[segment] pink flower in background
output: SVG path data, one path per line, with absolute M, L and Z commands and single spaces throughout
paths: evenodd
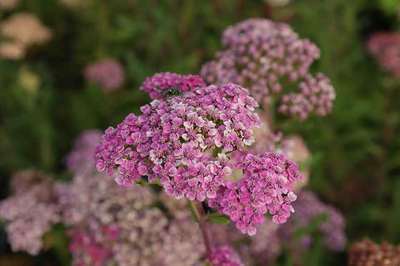
M 261 154 L 267 152 L 273 152 L 278 150 L 279 145 L 282 140 L 282 133 L 278 131 L 279 132 L 274 132 L 271 126 L 272 121 L 270 115 L 266 112 L 262 110 L 258 110 L 257 112 L 259 116 L 261 121 L 260 126 L 254 129 L 253 133 L 255 141 L 249 148 L 250 152 L 257 154 Z
M 88 160 L 92 159 L 92 170 L 79 171 L 74 177 L 71 183 L 57 185 L 63 221 L 71 231 L 71 244 L 70 248 L 73 258 L 73 265 L 113 265 L 130 266 L 151 265 L 180 266 L 193 265 L 201 261 L 205 253 L 199 228 L 192 220 L 190 211 L 179 203 L 172 202 L 171 198 L 160 197 L 148 187 L 137 186 L 130 188 L 119 187 L 111 177 L 95 173 L 93 157 L 95 148 L 92 141 L 96 135 L 92 130 L 83 133 L 76 143 L 89 143 L 86 147 L 75 145 L 71 154 L 75 154 L 76 158 L 82 158 L 91 152 L 93 156 L 87 156 Z M 165 204 L 165 208 L 160 207 Z M 173 210 L 169 206 L 174 206 Z
M 94 83 L 102 88 L 104 92 L 109 92 L 114 91 L 118 89 L 123 85 L 125 78 L 124 70 L 122 65 L 116 60 L 111 58 L 106 58 L 94 63 L 87 66 L 84 71 L 84 75 L 87 80 Z
M 100 143 L 102 134 L 100 130 L 87 130 L 82 132 L 75 142 L 72 150 L 67 156 L 66 161 L 68 170 L 69 170 L 75 174 L 80 174 L 93 171 L 95 166 L 94 159 L 94 153 L 96 146 Z
M 296 262 L 300 262 L 305 252 L 310 250 L 314 238 L 309 233 L 303 234 L 299 237 L 299 232 L 314 224 L 317 225 L 314 232 L 320 235 L 324 245 L 331 251 L 342 251 L 345 247 L 346 241 L 344 217 L 338 210 L 322 202 L 310 191 L 299 192 L 298 199 L 293 203 L 293 207 L 296 211 L 292 216 L 287 223 L 278 225 L 268 220 L 257 228 L 257 234 L 251 237 L 241 234 L 231 226 L 223 225 L 211 225 L 211 231 L 216 245 L 231 245 L 237 249 L 240 256 L 247 265 L 274 265 L 273 263 L 285 249 Z
M 158 73 L 150 77 L 146 78 L 142 85 L 141 85 L 140 89 L 148 93 L 151 99 L 155 99 L 164 98 L 169 94 L 174 95 L 189 91 L 199 87 L 203 87 L 207 85 L 200 76 L 196 75 L 183 75 L 167 72 L 162 73 Z
M 376 59 L 383 68 L 388 71 L 392 73 L 395 77 L 400 77 L 400 33 L 396 32 L 377 32 L 379 33 L 374 33 L 368 41 L 367 46 L 369 51 Z
M 222 41 L 224 48 L 221 52 L 217 54 L 215 60 L 205 65 L 202 70 L 202 75 L 208 83 L 219 83 L 232 82 L 240 84 L 250 90 L 251 94 L 259 103 L 272 94 L 282 92 L 283 80 L 296 81 L 308 73 L 309 67 L 315 59 L 319 58 L 319 50 L 314 44 L 307 40 L 298 38 L 298 36 L 287 24 L 275 22 L 265 19 L 249 19 L 229 27 L 223 33 Z
M 299 118 L 301 120 L 307 119 L 310 114 L 314 113 L 320 116 L 324 116 L 331 112 L 333 106 L 333 102 L 336 96 L 335 91 L 329 79 L 325 75 L 318 73 L 315 77 L 307 75 L 299 85 L 299 92 L 293 93 L 289 93 L 283 96 L 279 107 L 279 111 L 290 116 Z
M 299 86 L 298 91 L 292 92 L 285 103 L 291 101 L 293 106 L 289 113 L 289 107 L 282 107 L 282 113 L 302 119 L 307 118 L 311 112 L 319 116 L 323 116 L 330 112 L 335 93 L 330 81 L 320 73 L 314 78 L 310 73 L 310 66 L 319 56 L 319 50 L 311 41 L 299 37 L 287 24 L 275 22 L 265 19 L 249 19 L 229 27 L 224 31 L 222 39 L 223 49 L 219 51 L 213 60 L 203 65 L 201 74 L 206 82 L 219 84 L 229 82 L 237 83 L 244 87 L 249 89 L 250 93 L 259 103 L 263 104 L 265 109 L 269 108 L 270 97 L 285 97 L 287 87 Z
M 69 195 L 64 192 L 61 196 L 65 224 L 72 230 L 72 235 L 70 250 L 73 256 L 73 265 L 107 265 L 112 264 L 124 266 L 147 265 L 186 266 L 200 262 L 204 254 L 204 249 L 199 228 L 192 220 L 190 212 L 186 209 L 180 211 L 180 215 L 176 217 L 173 213 L 165 214 L 162 208 L 157 207 L 164 201 L 158 201 L 158 197 L 148 188 L 143 187 L 125 188 L 119 187 L 110 177 L 99 175 L 75 176 L 72 184 L 67 188 Z
M 279 230 L 283 241 L 291 244 L 297 230 L 307 227 L 310 224 L 316 219 L 322 219 L 318 225 L 317 230 L 322 236 L 323 241 L 326 247 L 334 251 L 340 251 L 344 249 L 346 244 L 345 223 L 343 216 L 337 209 L 322 202 L 316 197 L 316 195 L 309 191 L 304 191 L 299 194 L 298 200 L 293 204 L 296 211 L 291 220 L 286 224 L 281 226 Z M 305 235 L 300 240 L 301 244 L 297 244 L 293 243 L 294 252 L 301 253 L 301 251 L 312 243 L 312 237 L 309 235 Z
M 244 265 L 274 265 L 274 261 L 282 253 L 282 244 L 278 234 L 278 227 L 280 226 L 268 220 L 257 229 L 257 234 L 253 236 L 250 236 L 240 233 L 234 226 L 230 225 L 213 224 L 210 226 L 215 246 L 232 246 L 237 252 L 243 262 Z
M 239 256 L 231 247 L 227 246 L 221 246 L 213 249 L 209 259 L 210 261 L 213 266 L 244 266 Z
M 0 218 L 6 222 L 6 232 L 13 251 L 25 251 L 32 255 L 37 255 L 43 248 L 43 235 L 48 232 L 54 224 L 60 222 L 60 214 L 54 189 L 50 178 L 39 172 L 30 171 L 25 171 L 19 172 L 13 176 L 12 183 L 14 193 L 9 197 L 0 202 Z
M 107 261 L 111 255 L 111 251 L 109 250 L 100 243 L 96 242 L 96 241 L 92 236 L 88 234 L 84 231 L 75 230 L 71 230 L 70 234 L 71 240 L 70 244 L 69 249 L 73 255 L 74 260 L 73 264 L 77 266 L 91 265 L 96 266 L 100 266 L 105 265 Z
M 400 265 L 400 245 L 394 245 L 384 241 L 380 244 L 374 242 L 368 239 L 365 239 L 360 241 L 353 243 L 350 249 L 348 259 L 348 265 L 351 266 L 379 265 L 395 266 Z

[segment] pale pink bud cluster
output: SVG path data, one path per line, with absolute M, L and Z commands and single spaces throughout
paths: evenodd
M 382 67 L 386 70 L 392 73 L 395 77 L 400 77 L 400 33 L 396 32 L 377 32 L 379 33 L 374 33 L 368 41 L 368 48 L 369 52 L 373 55 Z
M 190 212 L 182 207 L 181 203 L 162 197 L 158 197 L 150 188 L 137 186 L 132 188 L 119 187 L 111 177 L 95 173 L 93 159 L 92 164 L 91 172 L 85 165 L 84 171 L 78 171 L 71 183 L 58 185 L 57 189 L 64 222 L 70 229 L 71 243 L 70 247 L 73 257 L 73 265 L 111 265 L 131 266 L 154 265 L 179 266 L 194 265 L 203 260 L 204 250 L 200 231 L 197 225 L 192 221 Z M 94 158 L 95 142 L 98 136 L 94 130 L 83 132 L 76 143 L 84 144 L 85 148 L 76 144 L 72 153 L 78 158 L 91 154 L 87 159 Z
M 239 84 L 249 89 L 251 95 L 260 103 L 268 102 L 269 97 L 276 97 L 282 94 L 286 86 L 298 87 L 299 92 L 294 92 L 297 111 L 293 113 L 284 111 L 285 114 L 292 115 L 298 118 L 306 118 L 310 112 L 320 116 L 330 112 L 334 95 L 333 88 L 328 79 L 318 74 L 315 78 L 308 72 L 311 65 L 319 56 L 319 50 L 311 41 L 299 37 L 287 24 L 275 22 L 265 19 L 249 19 L 227 28 L 223 34 L 222 41 L 224 48 L 216 55 L 215 59 L 207 63 L 202 67 L 201 74 L 207 83 L 222 83 L 231 82 Z M 310 96 L 314 99 L 309 100 L 306 96 Z
M 140 89 L 148 93 L 151 99 L 156 99 L 165 98 L 171 95 L 176 95 L 185 92 L 193 90 L 196 88 L 207 86 L 203 80 L 200 76 L 196 75 L 183 75 L 175 73 L 167 72 L 158 73 L 150 77 L 146 78 L 142 85 L 141 85 Z
M 8 236 L 8 240 L 11 245 L 13 251 L 24 251 L 34 255 L 38 254 L 42 249 L 44 244 L 43 239 L 44 234 L 48 232 L 54 224 L 60 222 L 59 209 L 51 181 L 48 177 L 39 172 L 29 170 L 20 172 L 13 176 L 12 183 L 12 188 L 14 192 L 11 196 L 0 202 L 0 218 L 6 222 L 6 231 Z
M 127 188 L 119 187 L 110 177 L 98 175 L 75 176 L 72 184 L 64 190 L 61 196 L 64 213 L 64 220 L 71 229 L 71 241 L 70 250 L 73 256 L 74 265 L 108 265 L 112 264 L 124 266 L 157 265 L 192 265 L 200 261 L 204 253 L 203 245 L 199 228 L 190 218 L 190 213 L 186 211 L 186 215 L 178 217 L 166 215 L 162 209 L 157 207 L 159 204 L 156 196 L 150 189 L 142 187 Z
M 87 80 L 101 87 L 104 92 L 109 92 L 114 91 L 120 88 L 123 84 L 125 79 L 125 75 L 123 67 L 117 60 L 111 58 L 107 58 L 99 61 L 95 63 L 88 65 L 84 70 L 84 75 Z

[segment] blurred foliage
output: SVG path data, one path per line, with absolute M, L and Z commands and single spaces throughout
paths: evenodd
M 372 32 L 382 30 L 397 30 L 398 0 L 296 0 L 283 8 L 272 8 L 263 1 L 223 0 L 206 1 L 184 0 L 162 1 L 116 0 L 112 1 L 90 0 L 81 8 L 67 8 L 56 0 L 24 0 L 15 10 L 0 13 L 0 21 L 14 12 L 27 11 L 36 14 L 53 32 L 54 38 L 48 45 L 31 49 L 24 60 L 16 61 L 0 60 L 0 170 L 2 194 L 6 194 L 7 178 L 17 169 L 36 168 L 52 173 L 58 178 L 65 178 L 64 159 L 74 139 L 82 130 L 90 128 L 105 128 L 120 121 L 127 113 L 136 111 L 149 98 L 137 89 L 145 77 L 159 71 L 174 71 L 184 73 L 197 73 L 202 63 L 210 59 L 220 46 L 220 35 L 227 26 L 249 17 L 266 17 L 289 22 L 301 36 L 309 38 L 320 46 L 322 56 L 314 68 L 327 74 L 337 89 L 337 99 L 333 114 L 324 119 L 318 118 L 302 123 L 293 121 L 280 123 L 286 133 L 296 132 L 302 134 L 313 152 L 311 186 L 325 201 L 335 204 L 345 213 L 348 225 L 347 231 L 350 242 L 365 236 L 378 240 L 385 239 L 396 243 L 400 242 L 400 142 L 398 136 L 400 124 L 400 82 L 382 71 L 365 50 L 365 41 Z M 104 57 L 114 57 L 122 61 L 126 71 L 127 81 L 123 90 L 105 95 L 100 89 L 85 82 L 81 72 L 85 65 Z M 306 265 L 344 265 L 345 255 L 328 254 L 317 241 L 305 257 Z M 57 257 L 62 261 L 65 255 L 58 245 L 55 251 L 35 259 L 32 264 L 45 265 L 49 258 Z M 0 266 L 6 260 L 25 260 L 9 254 L 0 257 Z M 10 252 L 5 244 L 1 233 L 0 247 L 3 252 Z M 290 258 L 282 258 L 280 265 L 290 265 Z

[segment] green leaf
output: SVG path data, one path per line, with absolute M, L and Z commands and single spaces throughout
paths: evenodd
M 385 11 L 390 13 L 394 13 L 399 9 L 400 1 L 398 0 L 382 0 L 380 1 L 383 9 L 385 9 Z
M 216 213 L 212 213 L 207 216 L 209 221 L 212 223 L 217 224 L 229 224 L 230 222 L 230 220 L 227 216 Z

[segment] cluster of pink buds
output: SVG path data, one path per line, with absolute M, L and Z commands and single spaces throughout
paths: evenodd
M 304 120 L 312 113 L 322 117 L 332 110 L 332 103 L 335 97 L 335 91 L 328 78 L 321 74 L 314 75 L 310 74 L 310 66 L 319 56 L 319 50 L 311 41 L 299 37 L 287 24 L 274 22 L 266 19 L 250 19 L 227 28 L 223 34 L 222 41 L 224 47 L 222 51 L 218 52 L 216 58 L 203 66 L 201 73 L 204 79 L 209 83 L 222 84 L 228 82 L 239 84 L 249 89 L 251 95 L 260 103 L 269 102 L 269 98 L 278 96 L 282 97 L 281 106 L 278 110 L 283 113 Z M 286 94 L 287 87 L 297 87 L 296 91 Z

